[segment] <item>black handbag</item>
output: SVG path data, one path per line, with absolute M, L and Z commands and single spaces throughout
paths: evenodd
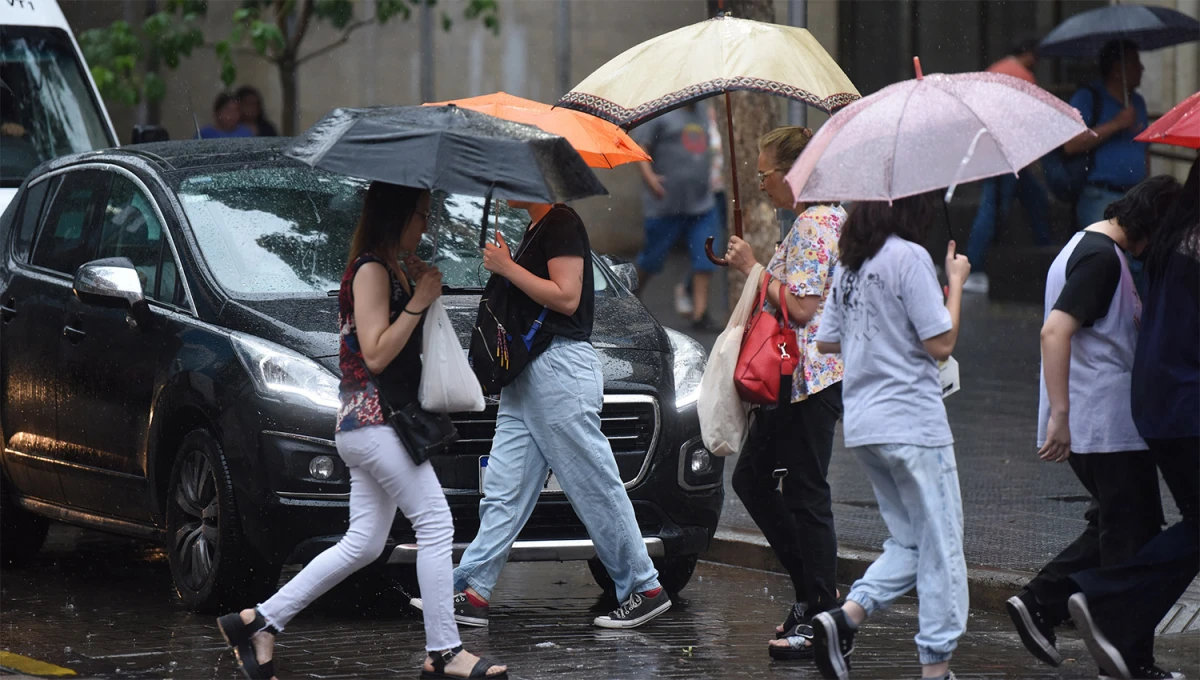
M 421 408 L 418 402 L 411 403 L 399 409 L 393 409 L 387 402 L 373 376 L 370 381 L 375 385 L 382 412 L 386 421 L 396 432 L 401 442 L 417 467 L 435 456 L 445 454 L 451 445 L 460 439 L 457 430 L 448 414 L 430 412 Z

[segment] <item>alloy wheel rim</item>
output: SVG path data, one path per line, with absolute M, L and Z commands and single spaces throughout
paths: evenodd
M 188 453 L 180 469 L 180 474 L 173 501 L 181 516 L 181 520 L 172 537 L 172 548 L 184 584 L 192 590 L 199 590 L 204 586 L 213 572 L 219 538 L 218 520 L 219 516 L 215 473 L 206 456 L 201 451 L 193 451 Z

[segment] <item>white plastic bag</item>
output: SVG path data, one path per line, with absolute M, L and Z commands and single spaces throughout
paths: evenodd
M 698 403 L 698 415 L 705 447 L 715 456 L 727 456 L 739 452 L 746 437 L 748 406 L 741 399 L 735 386 L 734 375 L 746 325 L 755 305 L 763 267 L 756 264 L 749 276 L 725 330 L 718 337 L 710 355 L 701 380 Z
M 423 368 L 418 394 L 421 407 L 427 411 L 447 413 L 484 411 L 485 403 L 482 388 L 473 372 L 441 301 L 435 299 L 425 317 L 423 333 Z

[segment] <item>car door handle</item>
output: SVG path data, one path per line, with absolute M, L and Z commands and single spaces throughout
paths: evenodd
M 76 344 L 86 337 L 86 332 L 72 327 L 68 325 L 63 328 L 64 335 L 72 344 Z
M 15 305 L 15 301 L 11 297 L 7 302 L 0 306 L 0 320 L 6 323 L 12 320 L 16 316 L 17 312 Z

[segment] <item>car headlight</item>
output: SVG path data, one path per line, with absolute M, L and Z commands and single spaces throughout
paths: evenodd
M 232 337 L 232 345 L 255 385 L 256 390 L 261 394 L 278 397 L 298 397 L 318 407 L 336 409 L 340 406 L 339 380 L 329 371 L 312 360 L 298 353 L 278 345 L 247 335 L 235 333 Z
M 700 384 L 707 357 L 706 350 L 698 341 L 680 332 L 667 328 L 666 332 L 671 344 L 676 400 L 676 409 L 681 410 L 695 404 L 698 398 Z

